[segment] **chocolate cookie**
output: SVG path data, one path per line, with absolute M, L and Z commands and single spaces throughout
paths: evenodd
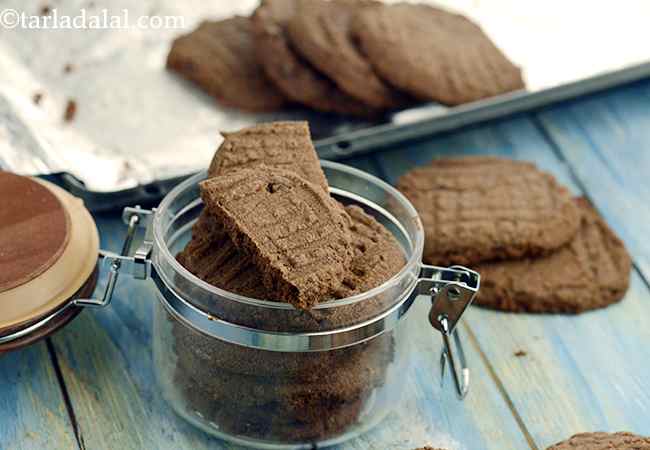
M 363 301 L 333 308 L 305 310 L 276 310 L 271 313 L 266 313 L 256 308 L 247 308 L 237 303 L 229 301 L 216 302 L 214 297 L 203 298 L 201 291 L 183 280 L 178 280 L 178 284 L 195 305 L 224 320 L 245 326 L 272 331 L 318 331 L 348 326 L 374 317 L 392 305 L 401 288 L 398 284 L 386 292 Z M 273 299 L 261 282 L 262 276 L 250 257 L 236 249 L 214 216 L 204 210 L 193 228 L 191 240 L 177 258 L 180 263 L 192 273 L 210 284 L 233 293 L 259 299 Z M 344 207 L 351 220 L 350 230 L 353 252 L 353 257 L 340 286 L 330 294 L 335 298 L 345 298 L 365 292 L 381 285 L 399 272 L 406 262 L 404 252 L 394 236 L 372 217 L 356 206 L 348 206 Z M 330 299 L 325 297 L 322 302 Z
M 214 156 L 208 171 L 208 177 L 213 177 L 242 168 L 250 168 L 262 164 L 269 166 L 289 169 L 321 186 L 327 193 L 328 187 L 327 182 L 311 140 L 308 124 L 304 122 L 276 122 L 246 128 L 237 132 L 223 133 L 225 139 Z M 177 258 L 184 267 L 201 279 L 217 287 L 245 296 L 260 299 L 269 298 L 268 292 L 259 281 L 262 277 L 250 258 L 238 250 L 232 243 L 224 228 L 208 210 L 204 208 L 193 228 L 191 240 Z
M 171 325 L 176 356 L 174 370 L 174 387 L 190 409 L 204 419 L 218 424 L 221 429 L 231 433 L 240 431 L 244 426 L 249 435 L 291 439 L 329 437 L 357 421 L 364 405 L 368 402 L 374 391 L 384 383 L 387 369 L 394 361 L 394 338 L 390 332 L 354 346 L 323 352 L 270 352 L 238 346 L 203 335 L 168 316 Z
M 474 304 L 506 311 L 544 313 L 580 313 L 588 310 L 605 307 L 622 299 L 628 287 L 631 268 L 631 260 L 623 244 L 602 219 L 584 199 L 577 199 L 576 203 L 582 212 L 580 231 L 570 243 L 549 255 L 536 258 L 480 264 L 476 268 L 482 276 L 481 288 Z
M 487 260 L 519 258 L 529 255 L 539 255 L 556 249 L 571 240 L 580 226 L 580 212 L 567 189 L 560 186 L 550 174 L 540 171 L 531 163 L 510 160 L 493 157 L 468 157 L 464 158 L 436 160 L 426 167 L 416 168 L 400 178 L 397 185 L 419 212 L 425 231 L 424 262 L 436 265 L 462 264 L 471 265 Z
M 627 432 L 608 433 L 602 432 L 594 432 L 590 433 L 582 433 L 574 435 L 569 439 L 548 447 L 548 450 L 650 450 L 650 437 L 643 437 Z
M 334 297 L 339 298 L 345 298 L 368 291 L 382 284 L 398 273 L 405 263 L 405 256 L 401 247 L 393 235 L 382 225 L 371 216 L 367 214 L 358 206 L 347 206 L 345 209 L 352 221 L 350 228 L 354 257 L 340 287 L 334 291 Z
M 377 111 L 343 92 L 331 81 L 320 73 L 303 58 L 291 48 L 286 28 L 296 13 L 298 0 L 263 0 L 252 16 L 257 56 L 267 76 L 287 98 L 317 110 L 365 117 L 377 115 Z
M 263 164 L 269 167 L 275 167 L 292 171 L 309 181 L 320 186 L 327 192 L 328 186 L 325 176 L 320 166 L 318 157 L 315 151 L 307 122 L 275 122 L 253 126 L 236 132 L 223 132 L 224 141 L 216 152 L 208 170 L 208 178 L 229 173 L 236 169 L 249 168 Z
M 259 282 L 261 274 L 247 255 L 238 251 L 231 241 L 222 224 L 211 214 L 204 210 L 193 227 L 191 240 L 177 256 L 177 260 L 194 275 L 210 284 L 237 294 L 259 299 L 269 298 L 268 292 Z M 335 298 L 344 298 L 368 291 L 382 284 L 396 274 L 405 264 L 404 252 L 395 238 L 386 228 L 357 206 L 346 206 L 345 210 L 351 219 L 350 231 L 353 257 L 342 283 L 331 295 Z
M 187 368 L 192 367 L 195 374 L 203 374 L 208 378 L 214 378 L 214 371 L 225 371 L 248 376 L 272 376 L 284 383 L 291 381 L 303 384 L 314 384 L 335 366 L 345 371 L 352 371 L 359 367 L 382 363 L 387 360 L 392 360 L 393 350 L 393 339 L 388 336 L 370 340 L 361 344 L 325 352 L 272 352 L 244 347 L 208 337 L 184 325 L 174 330 L 174 336 L 180 348 L 192 348 L 191 352 L 179 356 L 178 365 Z
M 256 266 L 260 269 L 265 286 L 277 299 L 287 301 L 299 308 L 310 308 L 338 287 L 352 257 L 349 230 L 349 220 L 340 207 L 322 188 L 305 180 L 293 172 L 264 166 L 251 169 L 244 169 L 200 182 L 201 195 L 206 206 L 223 224 L 235 246 L 252 257 Z
M 311 415 L 301 416 L 278 412 L 279 401 L 264 405 L 247 406 L 236 403 L 224 403 L 221 399 L 216 399 L 203 389 L 190 383 L 183 383 L 180 387 L 187 402 L 187 406 L 190 411 L 204 420 L 208 420 L 213 424 L 218 424 L 219 430 L 234 435 L 243 435 L 260 439 L 288 442 L 301 442 L 326 438 L 335 436 L 353 425 L 359 418 L 364 403 L 362 399 L 350 399 L 340 403 L 328 405 L 322 405 L 310 411 L 319 413 L 317 417 Z M 309 408 L 302 411 L 310 412 Z
M 204 210 L 193 227 L 191 240 L 177 256 L 177 260 L 188 270 L 197 277 L 212 285 L 237 294 L 256 299 L 264 299 L 268 297 L 267 291 L 260 282 L 261 275 L 249 256 L 239 251 L 233 244 L 223 226 L 214 215 L 209 214 Z
M 222 401 L 249 406 L 268 404 L 279 398 L 285 399 L 284 412 L 292 411 L 298 398 L 302 404 L 309 402 L 309 396 L 313 402 L 332 401 L 341 402 L 347 399 L 357 398 L 382 380 L 386 366 L 392 359 L 392 337 L 374 339 L 371 346 L 361 345 L 363 351 L 347 352 L 338 352 L 325 358 L 321 352 L 310 358 L 307 353 L 294 354 L 275 352 L 269 358 L 269 353 L 223 343 L 223 347 L 231 347 L 225 355 L 211 350 L 212 358 L 189 358 L 184 355 L 179 358 L 179 365 L 198 385 Z M 238 360 L 237 349 L 240 353 L 257 352 L 257 361 L 253 360 L 247 355 L 243 357 L 253 363 L 245 367 Z M 227 369 L 234 364 L 244 367 L 251 375 Z M 303 358 L 305 361 L 298 371 L 292 373 L 282 369 L 300 365 Z M 272 371 L 266 369 L 272 362 L 274 366 Z
M 373 108 L 388 109 L 403 105 L 409 102 L 402 94 L 379 78 L 352 38 L 350 28 L 354 14 L 363 9 L 377 7 L 378 3 L 367 1 L 337 0 L 307 0 L 299 3 L 298 11 L 289 22 L 287 29 L 293 47 L 314 66 L 337 84 L 340 89 Z
M 167 59 L 167 67 L 198 85 L 225 105 L 252 111 L 271 111 L 279 109 L 285 102 L 285 98 L 266 77 L 256 57 L 251 19 L 237 16 L 229 19 L 213 22 L 204 22 L 194 31 L 178 38 L 174 41 Z
M 364 8 L 357 13 L 351 25 L 352 32 L 364 53 L 379 75 L 395 86 L 421 100 L 430 100 L 449 105 L 456 105 L 524 88 L 521 70 L 510 61 L 494 44 L 479 26 L 463 16 L 425 5 L 402 3 L 372 8 Z

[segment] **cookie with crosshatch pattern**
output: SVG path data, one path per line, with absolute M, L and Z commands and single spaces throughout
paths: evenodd
M 349 95 L 373 108 L 386 110 L 414 102 L 380 78 L 358 47 L 350 34 L 350 25 L 355 14 L 362 9 L 379 7 L 381 3 L 370 0 L 312 0 L 298 2 L 298 11 L 289 23 L 287 28 L 292 46 L 307 60 L 328 77 L 336 83 L 338 87 Z
M 480 264 L 474 268 L 482 275 L 481 287 L 474 304 L 506 311 L 544 313 L 578 313 L 607 306 L 621 300 L 628 288 L 631 268 L 631 259 L 622 242 L 585 199 L 579 198 L 574 201 L 581 211 L 581 226 L 576 236 L 565 246 L 547 255 L 540 257 Z
M 214 155 L 208 171 L 208 178 L 229 173 L 235 170 L 255 167 L 263 164 L 268 167 L 276 167 L 290 170 L 322 188 L 327 193 L 328 184 L 320 165 L 319 160 L 312 141 L 308 123 L 304 121 L 286 121 L 261 124 L 241 129 L 235 132 L 223 132 L 224 140 Z
M 524 88 L 521 70 L 506 57 L 477 24 L 463 16 L 427 5 L 399 3 L 371 8 L 365 8 L 357 12 L 350 27 L 365 56 L 379 75 L 393 85 L 420 100 L 437 102 L 448 105 L 455 105 L 473 101 Z
M 185 78 L 197 84 L 209 94 L 226 106 L 239 108 L 252 111 L 271 111 L 279 109 L 286 102 L 285 98 L 266 77 L 263 70 L 256 57 L 254 44 L 252 24 L 249 18 L 236 16 L 225 20 L 204 22 L 195 30 L 188 34 L 178 37 L 173 43 L 167 58 L 167 68 L 175 71 Z
M 425 233 L 424 261 L 429 264 L 442 265 L 460 264 L 470 266 L 482 261 L 520 258 L 548 253 L 569 242 L 576 234 L 580 225 L 580 212 L 567 189 L 559 185 L 553 176 L 536 168 L 532 163 L 488 156 L 475 156 L 460 158 L 435 160 L 426 166 L 415 168 L 400 178 L 396 186 L 413 203 L 421 218 Z
M 589 433 L 582 433 L 574 435 L 569 439 L 548 447 L 547 450 L 650 450 L 650 437 L 645 437 L 626 432 L 609 433 L 601 432 L 593 432 Z
M 273 295 L 260 283 L 261 273 L 248 255 L 239 251 L 233 244 L 223 226 L 215 216 L 204 211 L 193 226 L 191 240 L 177 256 L 177 260 L 188 270 L 202 280 L 219 288 L 241 295 L 258 299 L 273 299 Z M 399 272 L 406 262 L 402 248 L 393 235 L 380 223 L 357 206 L 351 205 L 344 208 L 351 219 L 350 232 L 354 255 L 340 285 L 331 294 L 333 298 L 345 298 L 365 292 L 380 285 Z M 326 297 L 319 301 L 330 300 Z
M 336 85 L 296 52 L 290 43 L 287 32 L 287 26 L 297 12 L 299 2 L 308 0 L 263 0 L 252 16 L 257 56 L 267 76 L 287 98 L 320 111 L 367 117 L 376 116 L 379 112 L 340 90 Z
M 279 300 L 288 302 L 299 308 L 304 309 L 311 307 L 339 286 L 353 256 L 349 227 L 350 219 L 340 205 L 319 186 L 303 179 L 292 171 L 264 166 L 258 166 L 208 179 L 200 183 L 201 193 L 205 206 L 223 224 L 233 243 L 241 251 L 250 255 L 261 273 L 264 284 Z

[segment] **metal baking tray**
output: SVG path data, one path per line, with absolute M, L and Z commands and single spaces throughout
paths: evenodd
M 528 89 L 448 109 L 432 103 L 394 113 L 377 122 L 357 120 L 295 109 L 273 114 L 248 114 L 219 107 L 214 100 L 163 67 L 172 38 L 196 26 L 201 20 L 225 18 L 234 14 L 250 14 L 258 0 L 222 2 L 159 0 L 54 0 L 50 3 L 4 0 L 0 5 L 0 167 L 18 173 L 44 176 L 84 199 L 91 210 L 106 210 L 129 204 L 155 202 L 178 181 L 206 167 L 221 138 L 218 131 L 234 130 L 254 123 L 282 119 L 309 120 L 319 155 L 326 159 L 341 159 L 418 139 L 438 132 L 525 110 L 650 76 L 650 55 L 646 44 L 650 39 L 646 20 L 650 15 L 650 3 L 641 1 L 591 2 L 587 10 L 582 2 L 515 2 L 511 0 L 450 0 L 435 2 L 475 19 L 514 62 L 523 67 Z M 58 28 L 35 24 L 33 17 L 54 16 L 58 18 L 85 16 L 81 23 L 85 28 Z M 77 110 L 73 121 L 63 120 L 68 101 L 74 100 Z M 5 23 L 17 14 L 26 18 L 19 24 Z M 100 27 L 89 26 L 93 16 Z M 33 101 L 36 94 L 42 96 L 38 105 Z

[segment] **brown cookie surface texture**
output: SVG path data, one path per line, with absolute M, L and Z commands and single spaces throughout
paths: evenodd
M 389 332 L 366 342 L 349 347 L 323 352 L 272 352 L 247 348 L 217 340 L 194 331 L 169 316 L 173 326 L 174 347 L 178 356 L 174 371 L 175 386 L 193 411 L 197 412 L 204 418 L 218 424 L 224 431 L 237 433 L 246 432 L 256 437 L 280 437 L 290 440 L 331 436 L 358 421 L 363 405 L 371 398 L 373 392 L 383 385 L 388 367 L 393 363 L 395 354 L 393 333 Z
M 366 300 L 334 308 L 303 310 L 277 310 L 269 311 L 246 307 L 236 302 L 225 300 L 216 302 L 213 296 L 203 299 L 192 284 L 185 283 L 187 296 L 193 299 L 194 304 L 217 317 L 240 325 L 272 331 L 316 331 L 344 327 L 370 319 L 388 308 L 400 294 L 400 285 Z M 193 228 L 191 240 L 176 259 L 189 271 L 208 283 L 235 294 L 265 300 L 276 299 L 262 284 L 262 275 L 253 262 L 251 257 L 237 249 L 214 216 L 204 210 Z M 381 285 L 399 272 L 406 262 L 404 251 L 393 235 L 371 216 L 365 213 L 358 206 L 346 206 L 345 210 L 351 218 L 350 232 L 353 256 L 344 276 L 342 284 L 319 302 L 350 297 L 370 290 Z
M 271 297 L 268 291 L 260 282 L 262 275 L 248 255 L 239 251 L 232 243 L 222 224 L 211 214 L 202 213 L 192 229 L 192 237 L 189 243 L 177 257 L 178 261 L 187 269 L 203 281 L 233 293 L 259 299 L 267 299 Z M 335 298 L 346 298 L 372 289 L 384 283 L 401 270 L 405 263 L 404 251 L 394 237 L 386 228 L 357 206 L 346 206 L 345 210 L 351 218 L 350 232 L 353 251 L 353 258 L 343 278 L 343 283 L 331 294 Z
M 315 304 L 339 286 L 352 256 L 349 231 L 349 220 L 340 207 L 322 188 L 305 180 L 293 172 L 275 168 L 260 166 L 253 169 L 244 169 L 200 182 L 201 194 L 207 209 L 221 221 L 235 246 L 251 256 L 262 273 L 264 284 L 277 298 L 291 303 L 298 308 L 308 308 Z
M 261 299 L 267 298 L 268 294 L 261 282 L 261 275 L 249 256 L 239 251 L 233 244 L 223 226 L 214 215 L 209 214 L 204 210 L 193 227 L 191 240 L 177 256 L 177 260 L 188 270 L 202 280 L 212 285 L 236 294 L 252 298 Z
M 195 30 L 176 39 L 173 43 L 167 59 L 167 67 L 200 86 L 205 91 L 226 106 L 239 108 L 252 111 L 270 111 L 279 109 L 285 102 L 285 98 L 266 77 L 263 70 L 256 58 L 252 24 L 249 18 L 235 16 L 229 19 L 212 22 L 204 22 Z
M 425 5 L 402 3 L 372 8 L 365 8 L 357 13 L 351 25 L 352 31 L 364 53 L 379 75 L 395 86 L 421 100 L 430 100 L 449 105 L 456 105 L 523 88 L 524 84 L 521 72 L 494 44 L 479 26 L 463 16 Z
M 335 298 L 344 298 L 366 292 L 382 284 L 398 273 L 405 264 L 405 255 L 400 245 L 392 234 L 381 224 L 357 206 L 347 206 L 345 210 L 351 218 L 350 232 L 354 255 L 341 285 L 334 293 Z
M 650 438 L 640 436 L 627 432 L 608 433 L 602 432 L 593 432 L 589 433 L 582 433 L 574 435 L 569 439 L 548 447 L 547 450 L 650 450 Z
M 298 14 L 294 15 L 287 28 L 292 46 L 310 63 L 336 83 L 341 90 L 374 108 L 381 109 L 390 109 L 407 103 L 406 97 L 378 77 L 373 68 L 357 46 L 350 33 L 352 18 L 361 9 L 378 7 L 378 3 L 367 1 L 335 0 L 308 0 L 299 3 Z
M 224 140 L 214 156 L 208 171 L 209 178 L 244 168 L 251 168 L 264 164 L 268 166 L 288 169 L 319 185 L 327 192 L 328 186 L 312 142 L 307 122 L 275 122 L 251 127 L 236 132 L 224 133 Z M 204 208 L 192 230 L 192 239 L 177 258 L 185 268 L 201 279 L 213 285 L 237 294 L 258 299 L 265 299 L 272 297 L 260 282 L 261 276 L 250 257 L 239 250 L 233 245 L 222 224 Z
M 328 186 L 325 176 L 320 166 L 318 157 L 314 148 L 307 122 L 273 122 L 243 129 L 239 131 L 223 133 L 224 140 L 214 156 L 208 171 L 208 178 L 229 173 L 237 169 L 250 168 L 263 164 L 269 167 L 275 167 L 292 171 L 309 181 L 320 186 L 327 192 Z
M 584 311 L 605 307 L 622 299 L 628 287 L 631 268 L 631 260 L 623 244 L 603 220 L 584 199 L 576 199 L 582 213 L 581 226 L 575 238 L 565 246 L 550 254 L 536 258 L 480 264 L 475 269 L 481 273 L 482 280 L 480 292 L 475 300 L 475 304 L 500 310 L 517 312 L 554 313 L 580 313 Z
M 580 212 L 567 189 L 559 185 L 552 175 L 538 170 L 533 164 L 494 157 L 467 157 L 463 158 L 434 160 L 427 166 L 414 169 L 399 179 L 397 186 L 415 206 L 423 223 L 425 234 L 424 262 L 436 265 L 460 264 L 469 266 L 487 260 L 520 258 L 525 256 L 547 253 L 563 245 L 573 238 L 580 225 Z
M 288 24 L 296 14 L 299 0 L 264 0 L 253 14 L 252 19 L 255 37 L 255 43 L 258 59 L 268 77 L 286 97 L 296 102 L 321 111 L 360 116 L 371 116 L 376 115 L 376 111 L 340 90 L 335 84 L 319 72 L 295 51 L 290 44 L 287 32 Z

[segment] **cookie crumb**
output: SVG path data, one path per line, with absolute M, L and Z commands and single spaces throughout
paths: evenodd
M 75 67 L 74 65 L 70 63 L 66 63 L 64 66 L 63 70 L 66 74 L 70 73 L 74 71 Z
M 519 350 L 514 353 L 514 356 L 519 358 L 527 356 L 527 352 L 523 350 Z
M 32 97 L 32 100 L 35 105 L 40 105 L 44 95 L 42 92 L 35 92 Z
M 67 103 L 64 115 L 64 118 L 65 122 L 69 122 L 73 121 L 76 115 L 77 109 L 77 105 L 75 101 L 71 99 L 69 99 Z
M 46 4 L 44 4 L 40 9 L 40 13 L 42 16 L 46 16 L 50 14 L 52 10 L 50 6 Z

